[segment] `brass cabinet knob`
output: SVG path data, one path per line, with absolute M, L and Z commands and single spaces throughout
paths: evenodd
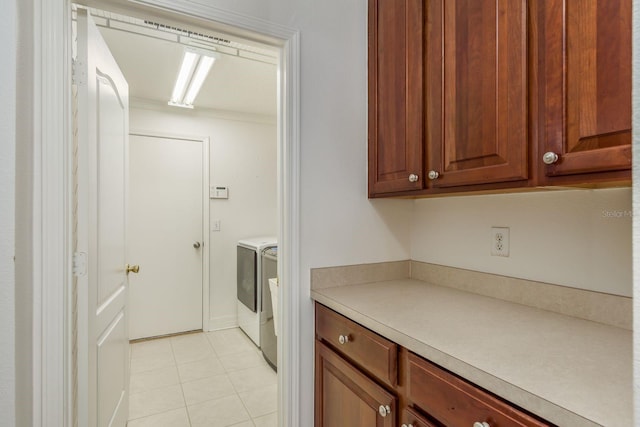
M 126 272 L 128 275 L 131 271 L 132 272 L 137 274 L 139 271 L 139 265 L 132 265 L 126 264 Z

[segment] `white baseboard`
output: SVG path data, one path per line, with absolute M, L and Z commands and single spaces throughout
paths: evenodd
M 237 316 L 233 315 L 228 315 L 226 316 L 210 317 L 209 322 L 209 327 L 208 331 L 213 331 L 232 328 L 238 327 L 238 323 Z

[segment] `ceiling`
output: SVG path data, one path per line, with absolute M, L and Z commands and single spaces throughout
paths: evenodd
M 261 54 L 251 53 L 252 47 L 231 42 L 227 46 L 213 47 L 222 54 L 212 68 L 194 104 L 194 109 L 209 109 L 260 115 L 275 116 L 277 99 L 277 78 L 276 53 L 266 51 L 261 47 L 255 49 Z M 170 31 L 158 31 L 147 28 L 131 30 L 131 24 L 125 30 L 112 28 L 107 19 L 102 21 L 98 16 L 95 20 L 102 35 L 129 84 L 130 98 L 167 104 L 180 66 L 186 43 L 195 42 L 189 37 L 172 35 Z M 242 49 L 228 48 L 236 45 Z M 258 57 L 257 61 L 246 56 Z M 225 36 L 225 43 L 229 41 Z

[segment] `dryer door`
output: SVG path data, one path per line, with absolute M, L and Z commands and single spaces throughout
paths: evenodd
M 257 310 L 257 275 L 256 268 L 257 254 L 255 250 L 249 249 L 238 245 L 237 250 L 237 299 L 255 313 Z

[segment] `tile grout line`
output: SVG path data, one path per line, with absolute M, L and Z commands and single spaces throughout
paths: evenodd
M 219 345 L 223 344 L 221 349 L 217 350 L 211 333 L 202 332 L 202 337 L 207 342 L 205 353 L 210 354 L 205 357 L 179 364 L 177 354 L 181 343 L 174 342 L 175 340 L 168 338 L 168 343 L 171 353 L 172 365 L 160 367 L 154 369 L 160 369 L 173 368 L 177 377 L 182 399 L 182 406 L 155 414 L 151 414 L 136 418 L 136 420 L 150 416 L 160 415 L 178 409 L 182 408 L 186 411 L 188 424 L 192 427 L 193 423 L 187 402 L 184 385 L 188 383 L 198 381 L 219 375 L 224 375 L 229 382 L 234 393 L 228 396 L 235 396 L 240 402 L 248 418 L 245 420 L 232 425 L 238 425 L 246 422 L 250 423 L 255 427 L 257 418 L 270 416 L 277 412 L 277 407 L 274 411 L 263 414 L 258 417 L 253 417 L 250 412 L 247 404 L 242 398 L 238 387 L 231 379 L 230 375 L 235 373 L 263 367 L 261 363 L 253 366 L 244 366 L 239 369 L 231 364 L 229 368 L 220 358 L 219 350 L 224 352 L 223 357 L 230 358 L 228 357 L 245 353 L 257 354 L 260 355 L 259 349 L 254 347 L 253 343 L 244 350 L 244 346 L 239 343 L 235 338 L 233 334 L 228 336 L 221 335 L 216 341 Z M 206 360 L 211 357 L 214 358 L 220 366 L 222 372 L 218 374 L 207 375 L 201 378 L 191 379 L 191 381 L 184 382 L 180 374 L 179 366 Z M 153 371 L 153 368 L 147 371 L 137 372 L 132 375 L 131 368 L 133 361 L 133 343 L 131 346 L 129 361 L 130 366 L 129 375 L 129 383 L 131 386 L 131 376 Z M 188 355 L 190 343 L 184 343 L 184 353 Z M 144 391 L 150 391 L 159 389 L 166 386 L 163 386 Z M 251 392 L 251 389 L 241 392 L 246 394 Z M 226 354 L 226 350 L 233 350 L 237 350 Z M 264 385 L 260 388 L 265 388 L 270 387 L 269 385 Z M 264 368 L 272 369 L 265 364 Z M 137 356 L 141 358 L 148 356 Z M 254 363 L 251 360 L 248 364 Z M 134 394 L 143 393 L 143 391 Z M 238 350 L 241 347 L 243 350 Z M 196 351 L 194 354 L 200 352 Z M 154 354 L 152 350 L 151 354 Z M 205 401 L 198 403 L 204 403 Z
M 241 403 L 245 410 L 245 411 L 249 417 L 249 419 L 254 426 L 255 427 L 255 422 L 254 424 L 253 419 L 247 407 L 247 406 L 241 397 L 238 391 L 236 386 L 233 381 L 232 382 L 230 377 L 229 376 L 229 380 L 235 392 L 235 394 L 238 399 Z M 228 377 L 228 372 L 226 367 L 221 363 Z M 237 423 L 235 424 L 239 424 L 241 423 Z
M 177 359 L 175 354 L 174 343 L 172 339 L 170 339 L 169 343 L 171 347 L 175 365 L 177 372 L 178 376 L 178 380 L 180 387 L 184 404 L 184 408 L 187 415 L 187 419 L 189 424 L 189 427 L 192 427 L 191 417 L 189 411 L 186 401 L 186 397 L 184 391 L 183 384 L 178 367 Z
M 189 410 L 189 406 L 186 403 L 186 396 L 184 395 L 184 391 L 183 384 L 187 383 L 194 382 L 213 377 L 223 375 L 228 379 L 234 391 L 235 395 L 240 401 L 244 407 L 244 403 L 238 394 L 235 387 L 228 376 L 228 373 L 219 358 L 219 356 L 213 345 L 209 339 L 208 334 L 204 333 L 203 332 L 203 336 L 214 356 L 219 362 L 224 372 L 221 374 L 214 375 L 202 378 L 195 379 L 191 381 L 184 382 L 179 378 L 182 391 L 190 426 L 192 426 L 191 417 Z M 223 397 L 204 401 L 195 403 L 194 405 L 200 404 L 225 398 L 230 396 L 223 396 Z M 253 423 L 252 419 L 248 411 L 245 406 L 246 411 L 249 416 L 249 420 Z M 202 359 L 187 363 L 194 363 L 202 360 L 206 360 L 206 358 Z M 173 341 L 172 344 L 172 349 L 173 347 Z
M 152 414 L 149 414 L 141 417 L 129 419 L 127 422 L 160 415 L 183 408 L 187 411 L 187 418 L 189 415 L 186 405 L 186 400 L 184 396 L 184 390 L 182 390 L 182 386 L 180 383 L 180 374 L 178 371 L 178 366 L 173 347 L 170 337 L 165 338 L 161 338 L 168 340 L 169 346 L 171 350 L 172 364 L 167 366 L 163 366 L 157 369 L 174 368 L 178 379 L 178 385 L 180 385 L 180 389 L 182 396 L 183 406 L 181 407 L 169 409 L 168 410 Z M 169 386 L 164 386 L 145 391 L 151 391 L 158 390 L 164 388 L 172 387 L 175 385 L 167 385 Z M 151 370 L 138 372 L 137 374 L 140 374 L 153 371 L 155 369 L 149 369 Z M 129 386 L 131 386 L 131 372 L 129 372 Z M 144 392 L 135 393 L 135 394 L 145 393 Z M 191 426 L 191 421 L 189 421 L 189 425 Z
M 254 417 L 251 414 L 246 404 L 240 395 L 240 393 L 237 388 L 233 382 L 230 377 L 229 380 L 233 388 L 238 399 L 241 403 L 249 417 L 249 420 L 254 427 L 255 427 Z M 243 369 L 237 369 L 233 371 L 229 371 L 227 367 L 220 361 L 227 376 L 231 372 L 237 372 Z M 234 425 L 239 425 L 245 421 L 243 421 Z M 244 352 L 231 353 L 234 354 L 239 354 Z M 209 341 L 209 342 L 213 348 L 213 344 Z M 246 369 L 251 369 L 250 367 Z M 215 352 L 215 346 L 214 349 Z M 253 349 L 250 350 L 253 351 Z M 207 338 L 208 340 L 208 335 Z

